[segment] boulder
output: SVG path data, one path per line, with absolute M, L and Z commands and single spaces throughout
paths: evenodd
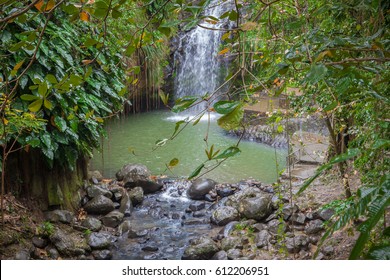
M 304 225 L 306 220 L 306 215 L 302 213 L 296 213 L 292 214 L 292 215 L 290 219 L 293 223 L 293 224 L 298 225 Z
M 88 228 L 89 230 L 97 232 L 98 231 L 102 228 L 102 223 L 99 219 L 92 217 L 88 217 L 82 221 L 81 225 L 84 227 Z
M 223 197 L 227 197 L 234 194 L 235 190 L 235 189 L 231 187 L 225 186 L 226 187 L 222 187 L 217 189 L 217 193 L 219 196 L 223 198 Z
M 335 211 L 333 209 L 327 208 L 328 209 L 324 209 L 318 212 L 318 214 L 319 218 L 323 220 L 324 221 L 330 220 L 333 215 L 334 215 Z
M 101 181 L 103 178 L 102 173 L 101 175 L 100 171 L 96 170 L 92 171 L 88 171 L 88 179 L 91 180 L 94 178 L 99 181 Z
M 280 221 L 275 219 L 270 221 L 267 224 L 268 230 L 271 234 L 276 235 L 277 235 L 281 232 L 286 232 L 288 229 L 286 222 L 282 221 Z
M 292 237 L 286 237 L 285 244 L 287 249 L 289 253 L 297 253 L 303 249 L 307 249 L 309 242 L 309 237 L 303 234 L 297 234 L 296 236 Z
M 271 196 L 267 194 L 263 193 L 259 193 L 253 197 L 245 197 L 240 200 L 237 209 L 240 214 L 248 219 L 254 219 L 260 221 L 266 219 L 272 212 L 271 200 Z
M 235 194 L 228 197 L 225 203 L 226 206 L 230 206 L 235 208 L 238 209 L 239 204 L 242 199 L 249 197 L 255 197 L 261 193 L 261 190 L 257 188 L 253 187 L 247 187 L 245 188 L 244 188 L 238 192 L 235 193 Z
M 131 229 L 130 229 L 128 233 L 128 238 L 139 238 L 147 236 L 149 232 L 147 229 L 141 230 L 137 230 L 139 231 Z
M 106 197 L 111 199 L 112 197 L 112 193 L 106 188 L 100 185 L 92 185 L 88 187 L 86 189 L 88 197 L 93 198 L 97 196 L 102 195 Z
M 128 220 L 126 220 L 122 222 L 118 227 L 118 233 L 120 236 L 130 231 L 131 227 L 131 222 Z
M 121 170 L 117 172 L 116 176 L 119 181 L 123 181 L 125 188 L 133 188 L 138 186 L 142 188 L 145 194 L 152 193 L 159 191 L 163 186 L 162 184 L 155 182 L 151 180 L 151 174 L 147 167 L 143 165 L 139 164 L 128 164 L 123 166 Z
M 19 251 L 15 254 L 15 260 L 29 260 L 30 258 L 30 254 L 27 249 L 23 249 Z
M 84 208 L 88 213 L 93 214 L 106 214 L 114 210 L 115 209 L 114 204 L 112 200 L 102 195 L 98 195 L 91 200 L 85 204 Z
M 186 248 L 182 257 L 182 259 L 187 260 L 207 260 L 212 258 L 219 250 L 218 246 L 211 238 L 204 236 L 203 236 L 192 240 L 190 245 Z
M 227 256 L 229 260 L 235 260 L 240 258 L 243 257 L 243 254 L 241 250 L 239 249 L 229 249 L 227 252 Z
M 227 252 L 222 250 L 222 251 L 217 252 L 211 259 L 214 260 L 228 260 Z
M 199 178 L 193 182 L 192 183 L 187 191 L 187 196 L 192 199 L 197 200 L 201 200 L 205 199 L 205 195 L 209 193 L 215 187 L 216 183 L 216 182 L 210 179 Z
M 235 248 L 239 249 L 243 249 L 243 244 L 242 246 L 241 238 L 239 237 L 234 236 L 230 236 L 223 239 L 222 238 L 221 245 L 221 249 L 227 251 L 230 249 L 234 249 Z
M 192 211 L 198 211 L 204 209 L 205 209 L 206 204 L 203 202 L 193 202 L 195 203 L 191 203 L 189 206 L 189 209 Z
M 142 203 L 144 199 L 144 193 L 143 188 L 139 187 L 136 187 L 128 191 L 128 194 L 133 205 L 135 206 Z
M 60 222 L 65 224 L 69 224 L 73 222 L 74 220 L 74 214 L 71 212 L 67 210 L 56 210 L 52 211 L 46 212 L 45 213 L 44 215 L 46 220 L 52 222 Z
M 319 219 L 315 219 L 317 220 L 313 220 L 306 224 L 305 229 L 305 233 L 310 234 L 315 234 L 319 232 L 324 229 L 323 222 L 323 221 Z
M 263 248 L 267 249 L 267 247 L 269 243 L 271 236 L 267 230 L 261 230 L 260 232 L 256 233 L 255 238 L 256 247 L 259 248 Z
M 124 214 L 121 212 L 117 210 L 114 210 L 112 211 L 100 219 L 105 226 L 114 228 L 118 226 L 122 221 L 124 217 Z
M 34 246 L 41 249 L 45 248 L 48 244 L 48 243 L 47 239 L 42 238 L 42 237 L 35 236 L 32 238 L 32 242 Z
M 230 235 L 234 230 L 235 229 L 237 224 L 240 224 L 236 221 L 233 221 L 229 223 L 224 227 L 223 232 L 223 236 L 226 237 L 230 236 Z
M 233 221 L 237 221 L 239 219 L 239 215 L 238 211 L 234 208 L 229 206 L 223 206 L 218 208 L 212 213 L 211 218 L 211 222 L 219 226 L 223 226 Z
M 111 239 L 110 241 L 111 236 L 107 233 L 97 232 L 92 232 L 88 237 L 88 243 L 90 247 L 94 250 L 98 250 L 105 249 L 109 247 L 111 243 Z
M 112 254 L 110 250 L 104 249 L 106 250 L 96 250 L 92 251 L 92 256 L 93 256 L 95 260 L 110 260 L 112 258 Z
M 129 217 L 131 214 L 133 210 L 133 205 L 129 195 L 127 192 L 124 192 L 120 203 L 119 212 L 124 213 L 122 214 L 126 217 Z
M 50 236 L 50 240 L 61 254 L 71 257 L 85 254 L 88 251 L 90 251 L 90 248 L 86 242 L 83 236 L 79 233 L 67 231 L 60 229 L 56 229 L 54 233 Z

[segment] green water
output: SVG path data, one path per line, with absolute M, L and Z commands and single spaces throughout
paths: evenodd
M 123 165 L 129 163 L 143 163 L 156 175 L 166 174 L 168 176 L 188 177 L 194 169 L 207 159 L 205 152 L 205 143 L 204 139 L 207 129 L 207 119 L 201 121 L 195 126 L 189 124 L 173 141 L 169 141 L 163 146 L 155 149 L 157 140 L 168 138 L 172 135 L 177 121 L 183 118 L 166 111 L 159 111 L 155 112 L 132 115 L 125 119 L 113 121 L 107 125 L 109 138 L 103 141 L 103 157 L 100 152 L 96 152 L 91 162 L 90 169 L 96 169 L 101 171 L 105 177 L 112 178 Z M 220 182 L 234 183 L 243 179 L 254 178 L 266 183 L 273 183 L 277 177 L 275 154 L 274 148 L 261 144 L 242 140 L 239 147 L 242 153 L 227 160 L 221 166 L 204 176 Z M 222 151 L 230 146 L 235 145 L 238 139 L 227 135 L 216 123 L 216 115 L 211 122 L 208 141 L 209 145 L 214 144 L 215 148 Z M 285 167 L 286 150 L 276 150 L 276 156 L 279 166 L 279 170 Z M 179 158 L 179 164 L 172 169 L 173 174 L 165 168 L 172 158 Z

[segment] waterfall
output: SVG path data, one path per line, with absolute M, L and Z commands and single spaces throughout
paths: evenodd
M 218 55 L 220 49 L 221 39 L 224 32 L 222 31 L 211 30 L 197 26 L 190 31 L 183 34 L 180 39 L 178 50 L 175 52 L 174 59 L 176 67 L 176 76 L 174 81 L 175 99 L 185 96 L 202 96 L 213 93 L 222 83 L 226 76 L 227 64 L 223 57 Z M 218 18 L 224 13 L 232 8 L 232 1 L 212 0 L 204 13 L 207 16 L 212 16 Z M 218 29 L 229 26 L 229 19 L 224 19 L 215 24 L 205 21 L 200 24 L 206 27 Z M 206 107 L 206 104 L 201 104 L 191 109 L 192 112 L 198 112 Z

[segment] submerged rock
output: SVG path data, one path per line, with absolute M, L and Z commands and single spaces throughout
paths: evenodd
M 88 213 L 95 214 L 106 214 L 114 210 L 115 209 L 114 204 L 112 200 L 102 195 L 99 195 L 94 198 L 85 204 L 84 208 Z
M 216 182 L 210 179 L 199 178 L 193 182 L 187 191 L 187 196 L 192 199 L 197 200 L 201 200 L 205 199 L 205 195 L 209 193 L 215 187 L 216 183 Z
M 191 241 L 191 244 L 186 248 L 182 257 L 183 260 L 204 260 L 211 259 L 219 250 L 218 246 L 212 239 L 208 237 L 203 236 L 195 239 Z

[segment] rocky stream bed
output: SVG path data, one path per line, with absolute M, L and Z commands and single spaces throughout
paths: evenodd
M 322 210 L 304 211 L 296 204 L 291 203 L 275 186 L 263 184 L 254 180 L 247 180 L 232 184 L 219 184 L 210 179 L 198 179 L 194 181 L 164 178 L 153 178 L 145 166 L 137 164 L 128 164 L 123 167 L 112 180 L 104 180 L 98 172 L 91 172 L 91 179 L 84 185 L 80 211 L 76 213 L 65 210 L 48 211 L 44 214 L 46 227 L 33 237 L 31 247 L 16 252 L 15 259 L 183 259 L 310 259 L 314 256 L 320 237 L 324 230 L 324 222 L 331 218 L 333 211 L 329 209 Z M 333 246 L 323 246 L 315 258 L 322 259 L 330 258 L 334 250 Z

